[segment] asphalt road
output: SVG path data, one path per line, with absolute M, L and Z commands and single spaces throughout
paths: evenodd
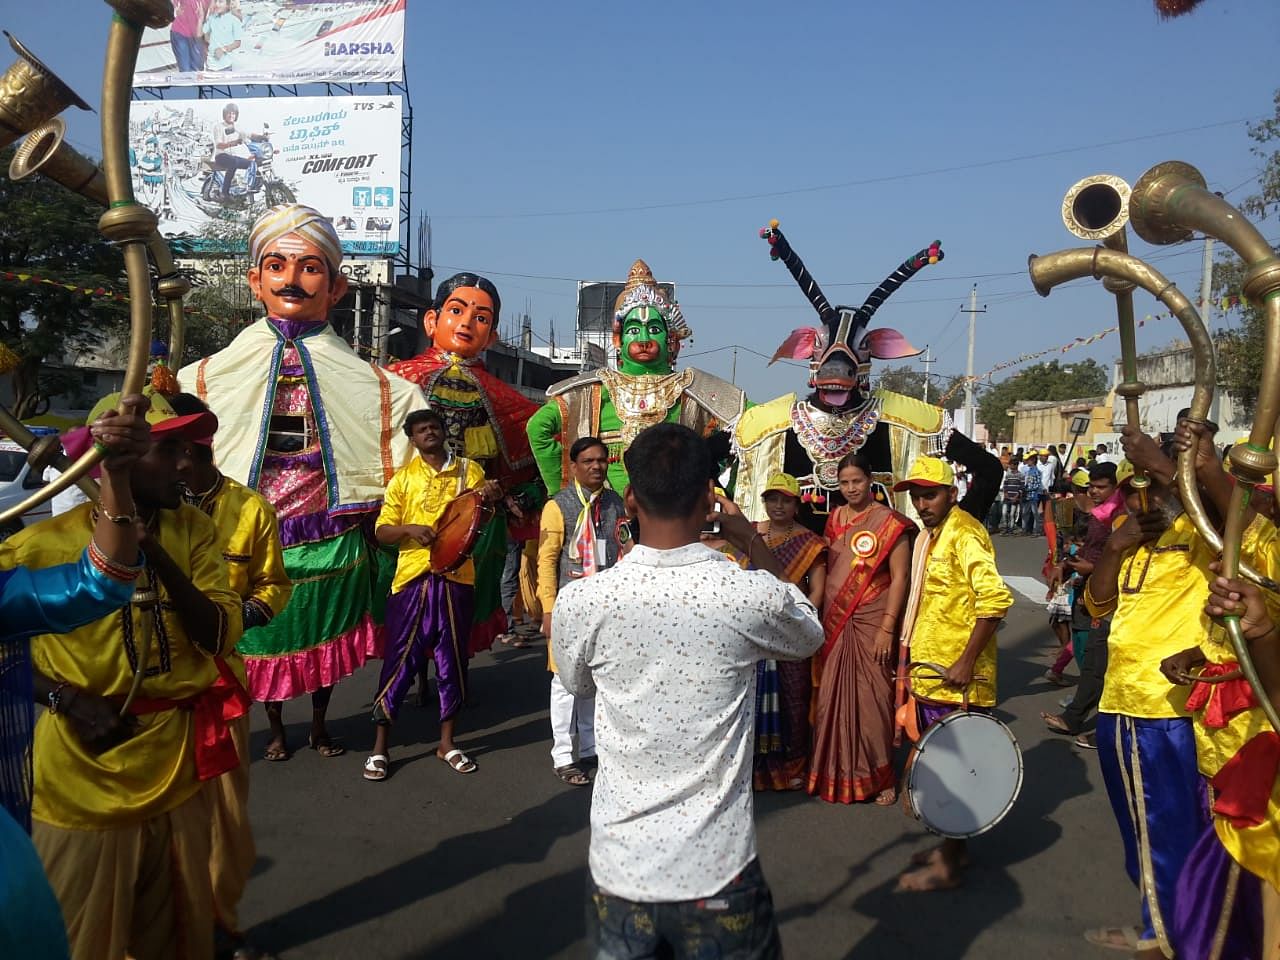
M 368 712 L 379 665 L 372 664 L 338 686 L 330 709 L 331 730 L 349 749 L 344 756 L 328 760 L 305 748 L 309 705 L 304 699 L 286 706 L 292 746 L 303 746 L 288 763 L 253 762 L 251 808 L 260 859 L 241 908 L 252 940 L 290 960 L 309 958 L 533 958 L 582 956 L 590 789 L 564 786 L 550 770 L 545 654 L 540 647 L 481 655 L 472 664 L 473 705 L 460 715 L 460 743 L 480 766 L 475 775 L 459 776 L 436 758 L 436 708 L 407 707 L 396 729 L 390 778 L 381 783 L 364 782 L 360 772 L 374 735 Z M 975 862 L 959 890 L 921 895 L 894 894 L 894 883 L 911 853 L 932 843 L 927 833 L 898 808 L 832 806 L 799 794 L 756 794 L 759 857 L 774 893 L 787 957 L 885 960 L 928 955 L 932 960 L 1107 957 L 1081 939 L 1085 927 L 1134 923 L 1138 917 L 1138 897 L 1127 876 L 1094 754 L 1046 731 L 1037 715 L 1064 696 L 1041 677 L 1055 650 L 1040 603 L 1016 591 L 1015 605 L 1000 633 L 1000 715 L 1013 729 L 1024 751 L 1025 779 L 1020 799 L 1005 821 L 970 845 Z M 1038 574 L 1044 540 L 996 538 L 1000 570 L 1016 588 Z M 252 750 L 259 759 L 266 744 L 265 717 L 256 706 Z

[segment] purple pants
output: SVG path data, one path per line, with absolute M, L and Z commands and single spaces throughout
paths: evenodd
M 945 703 L 917 698 L 916 703 L 917 707 L 919 732 L 923 735 L 931 726 L 952 713 L 963 709 L 962 703 Z M 969 712 L 987 714 L 991 713 L 992 708 L 972 705 Z
M 429 572 L 389 596 L 386 607 L 386 638 L 384 659 L 374 706 L 374 720 L 380 722 L 393 721 L 415 679 L 430 657 L 435 661 L 441 721 L 447 720 L 457 713 L 466 698 L 467 640 L 473 616 L 473 585 L 456 583 Z
M 1178 956 L 1222 960 L 1263 960 L 1263 922 L 1260 878 L 1234 863 L 1210 824 L 1190 852 L 1178 878 L 1175 910 L 1172 925 L 1173 940 Z

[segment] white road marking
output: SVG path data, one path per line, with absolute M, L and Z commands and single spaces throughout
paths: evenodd
M 1046 603 L 1045 595 L 1048 587 L 1038 578 L 1026 576 L 1012 576 L 1002 575 L 1005 582 L 1014 590 L 1032 602 L 1042 604 Z

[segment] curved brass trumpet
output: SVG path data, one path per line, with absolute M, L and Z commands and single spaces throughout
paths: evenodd
M 181 297 L 186 289 L 186 279 L 178 277 L 166 245 L 158 238 L 156 214 L 135 201 L 128 159 L 128 108 L 133 74 L 144 27 L 162 28 L 173 20 L 173 9 L 168 0 L 107 0 L 115 10 L 108 37 L 103 81 L 101 138 L 104 158 L 101 171 L 62 142 L 61 121 L 39 131 L 14 164 L 23 175 L 39 166 L 62 183 L 107 206 L 98 223 L 101 234 L 122 249 L 130 297 L 130 346 L 121 395 L 141 392 L 151 349 L 152 301 L 148 249 L 156 259 L 160 274 L 159 291 L 168 301 L 181 349 Z M 10 37 L 22 60 L 0 78 L 0 146 L 7 145 L 19 136 L 38 129 L 68 105 L 86 106 L 57 77 Z M 0 514 L 0 521 L 21 514 L 86 476 L 103 453 L 96 445 L 63 472 L 61 477 L 16 507 Z M 141 639 L 133 682 L 120 711 L 126 714 L 140 690 L 146 672 L 150 641 L 146 632 Z M 140 590 L 134 599 L 147 600 Z M 144 625 L 150 614 L 143 609 Z
M 166 246 L 151 242 L 157 226 L 156 216 L 133 198 L 128 158 L 128 107 L 132 76 L 144 27 L 163 27 L 173 20 L 173 9 L 168 0 L 107 0 L 116 11 L 109 33 L 103 81 L 102 123 L 103 167 L 102 172 L 59 141 L 47 152 L 59 161 L 51 166 L 68 179 L 58 179 L 109 207 L 98 223 L 100 231 L 109 240 L 121 246 L 127 274 L 130 300 L 130 348 L 121 394 L 140 393 L 145 378 L 151 343 L 152 307 L 147 248 L 163 247 L 167 271 L 159 258 L 162 294 L 172 293 L 187 282 L 179 276 L 176 283 L 167 274 L 176 274 Z M 11 35 L 8 40 L 20 57 L 0 78 L 0 146 L 6 146 L 49 121 L 68 106 L 89 107 Z M 28 453 L 61 468 L 61 476 L 16 506 L 0 513 L 0 522 L 23 514 L 75 483 L 97 493 L 87 475 L 103 454 L 95 445 L 72 464 L 54 449 Z M 31 451 L 35 438 L 11 415 L 0 407 L 0 426 Z M 180 294 L 175 308 L 170 299 L 171 318 L 181 316 Z
M 1069 231 L 1083 239 L 1100 241 L 1109 249 L 1125 255 L 1128 251 L 1125 226 L 1129 218 L 1130 187 L 1121 177 L 1108 174 L 1098 174 L 1080 180 L 1069 189 L 1063 200 L 1062 218 Z M 1139 399 L 1146 387 L 1137 379 L 1136 330 L 1132 295 L 1135 283 L 1115 276 L 1104 276 L 1103 285 L 1115 298 L 1121 353 L 1123 380 L 1116 388 L 1116 393 L 1125 399 L 1126 424 L 1141 425 Z M 1131 483 L 1138 491 L 1145 510 L 1149 479 L 1136 467 Z
M 1240 548 L 1251 489 L 1276 470 L 1277 458 L 1267 445 L 1276 427 L 1276 415 L 1280 402 L 1280 260 L 1253 226 L 1232 206 L 1206 189 L 1202 176 L 1191 166 L 1173 161 L 1157 165 L 1142 176 L 1129 197 L 1128 212 L 1136 232 L 1149 242 L 1165 244 L 1188 238 L 1193 228 L 1227 242 L 1249 265 L 1244 284 L 1244 296 L 1264 303 L 1266 311 L 1266 354 L 1257 414 L 1248 443 L 1235 445 L 1229 458 L 1236 479 L 1223 537 L 1219 538 L 1203 509 L 1194 480 L 1194 448 L 1179 455 L 1179 493 L 1198 532 L 1213 548 L 1221 548 L 1223 576 L 1243 574 L 1273 592 L 1280 586 L 1240 563 Z M 1216 379 L 1212 347 L 1202 321 L 1189 300 L 1151 266 L 1117 251 L 1093 248 L 1064 251 L 1044 257 L 1030 257 L 1029 270 L 1037 291 L 1045 296 L 1059 283 L 1085 276 L 1108 277 L 1143 287 L 1164 302 L 1182 323 L 1194 350 L 1196 371 L 1190 418 L 1202 423 L 1206 419 Z M 1226 618 L 1227 629 L 1239 666 L 1273 729 L 1280 729 L 1280 717 L 1262 685 L 1236 617 Z

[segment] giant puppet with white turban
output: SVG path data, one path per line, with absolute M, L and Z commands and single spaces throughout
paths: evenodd
M 268 314 L 241 332 L 226 348 L 178 371 L 182 389 L 197 394 L 217 414 L 221 426 L 214 439 L 214 457 L 221 472 L 262 493 L 276 507 L 287 571 L 296 586 L 286 610 L 265 625 L 246 630 L 238 649 L 244 654 L 251 696 L 266 703 L 273 733 L 266 759 L 285 759 L 288 755 L 281 718 L 282 702 L 309 692 L 313 702 L 311 745 L 327 757 L 342 752 L 328 737 L 324 718 L 332 685 L 381 652 L 379 620 L 390 572 L 371 535 L 387 482 L 411 452 L 401 427 L 409 413 L 428 404 L 417 386 L 361 359 L 329 324 L 328 313 L 346 294 L 347 281 L 340 271 L 341 247 L 332 223 L 313 208 L 293 204 L 274 207 L 257 220 L 249 236 L 249 286 Z

